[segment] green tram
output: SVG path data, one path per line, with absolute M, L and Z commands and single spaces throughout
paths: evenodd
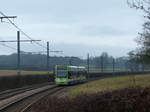
M 55 70 L 55 83 L 58 85 L 71 85 L 79 83 L 84 82 L 86 81 L 87 73 L 87 71 L 85 67 L 81 66 L 68 66 L 56 65 Z

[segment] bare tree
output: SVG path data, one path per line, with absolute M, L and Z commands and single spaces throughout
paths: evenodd
M 145 21 L 143 25 L 143 29 L 142 33 L 139 33 L 139 35 L 137 39 L 136 40 L 136 41 L 139 45 L 140 47 L 135 50 L 134 53 L 136 55 L 139 57 L 141 57 L 142 63 L 145 59 L 145 62 L 149 62 L 150 64 L 150 0 L 127 0 L 128 5 L 132 8 L 134 8 L 138 10 L 140 10 L 144 12 L 144 15 Z
M 150 19 L 150 0 L 127 0 L 128 5 L 132 8 L 140 9 L 140 10 L 144 11 L 145 15 L 146 14 L 145 18 L 146 17 Z

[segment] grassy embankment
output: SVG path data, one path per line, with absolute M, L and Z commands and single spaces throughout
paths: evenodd
M 70 92 L 69 93 L 69 97 L 57 98 L 59 97 L 49 97 L 44 99 L 33 106 L 33 107 L 30 112 L 81 112 L 150 112 L 150 75 L 136 75 L 134 76 L 123 76 L 111 78 L 107 78 L 95 81 L 94 81 L 80 85 L 74 86 Z
M 102 79 L 94 81 L 80 85 L 78 85 L 74 87 L 73 88 L 69 93 L 70 98 L 71 97 L 75 97 L 79 95 L 85 94 L 89 94 L 101 92 L 109 92 L 115 90 L 126 88 L 139 87 L 146 87 L 150 86 L 150 75 L 135 75 L 133 76 L 129 75 L 131 76 L 124 76 L 109 78 Z

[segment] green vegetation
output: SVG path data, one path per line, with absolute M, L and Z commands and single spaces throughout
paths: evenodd
M 94 81 L 80 85 L 75 86 L 69 93 L 69 96 L 72 98 L 82 94 L 90 94 L 94 93 L 110 91 L 115 90 L 126 88 L 133 87 L 145 87 L 150 86 L 150 75 L 132 75 L 128 76 L 123 76 L 111 78 L 107 78 Z
M 21 75 L 38 75 L 47 74 L 47 71 L 21 71 Z M 0 70 L 0 76 L 12 76 L 17 75 L 17 71 L 15 70 Z M 50 73 L 52 73 L 51 71 Z

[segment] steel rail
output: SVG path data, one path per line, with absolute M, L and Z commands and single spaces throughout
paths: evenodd
M 15 89 L 8 90 L 0 92 L 0 101 L 8 98 L 14 96 L 18 94 L 20 94 L 24 92 L 28 91 L 42 87 L 44 87 L 44 86 L 52 84 L 53 83 L 46 83 L 42 84 L 38 84 L 24 87 Z
M 32 108 L 33 105 L 37 103 L 37 102 L 50 95 L 52 95 L 56 93 L 65 88 L 66 87 L 60 87 L 56 88 L 51 91 L 45 95 L 40 97 L 36 100 L 31 103 L 20 111 L 21 112 L 28 112 L 28 110 Z
M 31 97 L 35 95 L 43 92 L 49 90 L 56 88 L 58 86 L 52 85 L 48 85 L 50 86 L 47 86 L 36 89 L 28 91 L 25 92 L 11 97 L 7 99 L 5 99 L 1 101 L 0 102 L 0 111 L 6 110 L 6 109 L 14 104 L 23 100 Z

